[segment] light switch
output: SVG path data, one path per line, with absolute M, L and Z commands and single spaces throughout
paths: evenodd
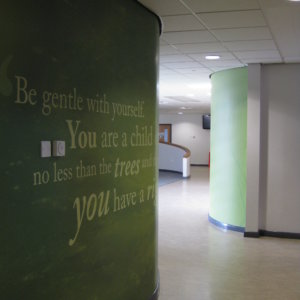
M 60 157 L 65 156 L 65 141 L 53 141 L 52 144 L 52 150 L 53 156 Z
M 41 157 L 43 158 L 47 157 L 51 157 L 51 142 L 49 141 L 41 141 Z

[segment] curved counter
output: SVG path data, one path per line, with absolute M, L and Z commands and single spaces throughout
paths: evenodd
M 190 177 L 190 161 L 191 153 L 189 149 L 180 145 L 175 144 L 171 144 L 160 142 L 159 145 L 159 169 L 162 170 L 166 170 L 171 171 L 178 172 L 182 173 L 183 177 L 186 178 Z

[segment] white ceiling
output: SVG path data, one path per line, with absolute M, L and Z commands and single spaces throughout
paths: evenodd
M 293 2 L 286 0 L 138 0 L 144 5 L 161 17 L 163 25 L 163 31 L 160 41 L 160 74 L 159 87 L 160 111 L 164 113 L 177 113 L 181 110 L 185 113 L 194 112 L 206 113 L 210 111 L 210 84 L 209 75 L 215 71 L 244 66 L 250 63 L 281 63 L 300 62 L 300 2 Z M 221 55 L 220 60 L 212 61 L 205 60 L 205 56 L 211 54 Z

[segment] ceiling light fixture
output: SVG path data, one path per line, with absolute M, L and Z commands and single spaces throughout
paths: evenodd
M 183 114 L 183 112 L 179 112 L 176 114 L 181 115 Z
M 220 59 L 220 56 L 218 55 L 209 55 L 205 56 L 205 59 L 208 60 L 216 60 Z

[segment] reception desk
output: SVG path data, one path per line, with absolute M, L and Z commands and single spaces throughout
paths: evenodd
M 177 172 L 180 172 L 184 178 L 186 178 L 190 177 L 190 161 L 191 153 L 189 149 L 180 145 L 164 143 L 160 142 L 159 145 L 159 170 L 165 170 Z

